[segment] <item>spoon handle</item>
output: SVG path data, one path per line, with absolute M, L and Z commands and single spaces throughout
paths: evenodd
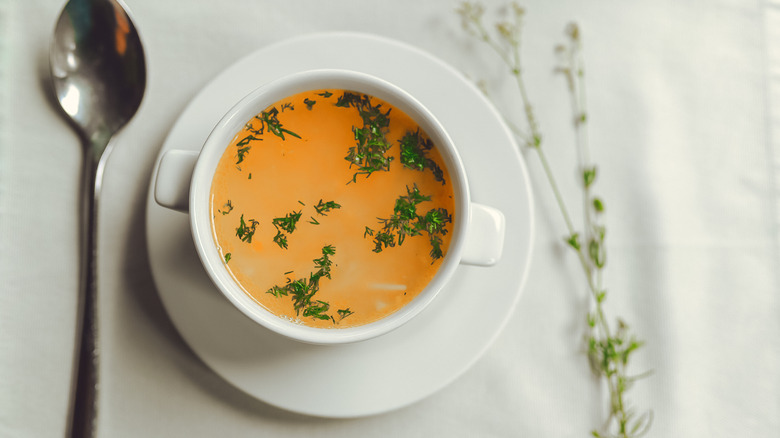
M 98 208 L 104 165 L 110 151 L 108 140 L 91 141 L 89 147 L 85 147 L 82 174 L 80 221 L 81 245 L 80 251 L 81 261 L 81 283 L 77 313 L 76 349 L 74 353 L 74 385 L 71 391 L 71 408 L 69 436 L 73 438 L 89 438 L 94 437 L 98 380 L 97 317 L 97 252 Z M 106 150 L 100 158 L 96 158 L 96 151 L 102 151 L 104 146 Z M 98 143 L 107 143 L 101 147 Z

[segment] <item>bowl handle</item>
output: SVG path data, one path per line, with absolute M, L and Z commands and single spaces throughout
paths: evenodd
M 471 203 L 470 213 L 471 215 L 464 248 L 461 259 L 461 263 L 470 265 L 483 266 L 493 266 L 500 260 L 503 250 L 505 233 L 505 219 L 503 213 L 495 208 L 476 203 Z
M 198 151 L 176 150 L 169 150 L 161 158 L 155 182 L 154 194 L 156 202 L 160 205 L 167 208 L 182 212 L 188 212 L 189 208 L 189 194 L 192 175 L 199 153 Z

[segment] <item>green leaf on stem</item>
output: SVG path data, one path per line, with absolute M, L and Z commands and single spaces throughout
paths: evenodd
M 600 198 L 596 197 L 594 197 L 592 201 L 593 206 L 595 211 L 601 214 L 604 210 L 604 206 L 603 202 Z
M 592 185 L 596 178 L 596 167 L 594 166 L 595 167 L 586 168 L 583 172 L 583 180 L 585 188 L 589 188 Z
M 579 234 L 575 232 L 565 240 L 567 244 L 577 251 L 581 250 L 581 245 L 579 241 Z
M 589 243 L 588 249 L 588 253 L 589 257 L 596 267 L 600 269 L 604 267 L 605 263 L 605 254 L 602 245 L 600 241 L 596 239 L 591 239 Z

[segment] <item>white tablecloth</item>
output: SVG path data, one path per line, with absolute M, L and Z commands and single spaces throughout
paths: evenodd
M 527 82 L 545 138 L 545 148 L 574 212 L 579 204 L 568 102 L 562 78 L 553 75 L 553 45 L 563 41 L 563 28 L 571 19 L 580 22 L 585 43 L 591 148 L 600 172 L 596 188 L 607 204 L 609 314 L 623 316 L 648 344 L 633 359 L 634 372 L 654 371 L 628 393 L 637 409 L 652 408 L 656 417 L 650 436 L 777 436 L 780 426 L 780 1 L 528 1 L 524 50 Z M 535 187 L 537 232 L 530 277 L 512 320 L 483 357 L 454 383 L 423 401 L 394 412 L 355 420 L 322 420 L 284 412 L 249 397 L 214 374 L 185 345 L 164 312 L 150 273 L 145 237 L 145 204 L 152 165 L 169 128 L 198 89 L 231 63 L 269 43 L 310 32 L 337 30 L 370 32 L 418 46 L 473 77 L 486 79 L 499 108 L 512 118 L 521 115 L 511 81 L 488 51 L 463 33 L 450 1 L 183 1 L 127 0 L 146 44 L 149 73 L 147 94 L 138 115 L 120 136 L 106 171 L 99 235 L 100 351 L 99 436 L 321 436 L 325 437 L 420 436 L 584 436 L 604 419 L 604 390 L 592 376 L 582 350 L 588 297 L 575 258 L 562 246 L 563 225 L 534 154 L 525 154 Z M 55 110 L 44 87 L 50 33 L 63 2 L 59 0 L 0 1 L 0 437 L 62 436 L 65 426 L 78 283 L 77 215 L 80 148 L 77 138 Z

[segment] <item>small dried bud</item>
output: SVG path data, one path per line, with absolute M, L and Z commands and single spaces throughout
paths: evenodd
M 516 2 L 512 2 L 511 6 L 515 15 L 517 18 L 521 18 L 525 13 L 525 9 L 522 7 Z
M 473 21 L 477 22 L 481 20 L 484 13 L 484 8 L 481 4 L 477 3 L 467 2 L 463 2 L 457 12 L 464 20 L 469 21 Z
M 475 27 L 479 27 L 485 10 L 481 4 L 468 2 L 464 2 L 456 11 L 460 15 L 462 22 L 462 26 L 465 31 L 472 35 L 477 36 L 478 33 Z
M 567 26 L 565 31 L 571 40 L 576 42 L 579 41 L 580 35 L 579 29 L 577 24 L 574 22 L 570 22 Z
M 500 22 L 496 24 L 496 29 L 500 35 L 504 38 L 508 40 L 512 40 L 512 25 L 507 22 Z

